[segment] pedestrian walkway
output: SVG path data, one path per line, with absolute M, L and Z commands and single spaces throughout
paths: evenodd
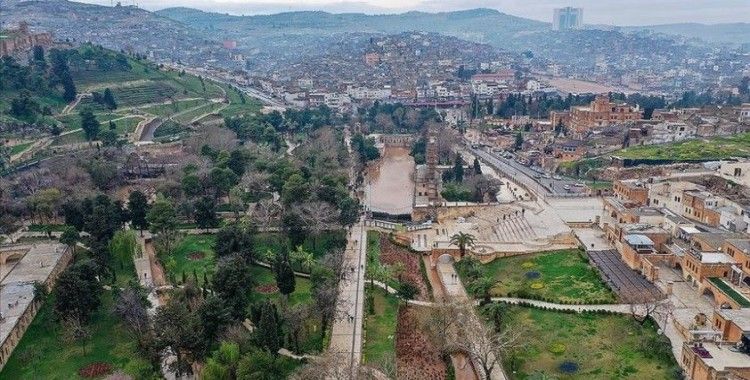
M 438 261 L 436 266 L 447 296 L 451 300 L 460 302 L 470 300 L 462 283 L 460 278 L 455 270 L 452 257 L 447 256 L 442 256 Z M 489 377 L 492 380 L 506 380 L 507 378 L 502 368 L 501 360 L 497 360 L 497 365 L 494 366 Z M 477 316 L 474 308 L 470 308 L 469 322 L 473 328 L 478 329 L 486 328 Z M 477 369 L 482 367 L 475 363 L 473 367 Z M 493 361 L 491 359 L 487 361 Z
M 367 238 L 364 223 L 361 221 L 351 228 L 349 239 L 345 252 L 343 273 L 344 277 L 339 284 L 337 307 L 337 314 L 332 329 L 331 343 L 328 350 L 335 355 L 343 355 L 347 357 L 346 362 L 353 371 L 360 365 L 362 346 L 362 341 L 364 293 L 364 281 L 366 258 L 366 246 Z

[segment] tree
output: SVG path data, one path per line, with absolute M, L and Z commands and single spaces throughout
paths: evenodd
M 456 157 L 453 170 L 454 175 L 453 176 L 455 181 L 460 183 L 463 182 L 464 174 L 464 170 L 463 165 L 464 163 L 463 158 L 461 154 L 457 154 Z
M 86 136 L 87 140 L 91 141 L 96 139 L 98 137 L 100 129 L 100 124 L 93 112 L 90 108 L 83 108 L 79 113 L 80 120 L 82 128 Z
M 514 146 L 514 150 L 517 151 L 521 149 L 523 145 L 523 141 L 524 142 L 522 133 L 519 131 L 516 136 Z
M 301 245 L 297 246 L 296 250 L 291 253 L 291 259 L 299 265 L 300 269 L 306 269 L 308 273 L 311 273 L 313 267 L 316 263 L 316 259 L 312 253 L 304 250 Z
M 473 166 L 474 174 L 477 175 L 481 175 L 482 173 L 481 166 L 479 161 L 478 158 L 475 157 L 473 161 Z
M 461 259 L 465 256 L 466 252 L 466 248 L 474 245 L 476 240 L 475 236 L 471 234 L 462 232 L 459 232 L 450 237 L 450 244 L 455 245 L 459 247 L 460 255 Z
M 285 182 L 282 189 L 282 201 L 288 205 L 294 203 L 304 202 L 310 196 L 310 188 L 308 182 L 300 174 L 292 174 Z
M 62 243 L 68 246 L 73 251 L 76 245 L 80 238 L 78 230 L 74 229 L 76 228 L 67 224 L 64 228 L 59 240 Z
M 674 310 L 674 306 L 668 298 L 660 298 L 648 293 L 641 293 L 627 297 L 632 318 L 642 326 L 650 319 L 662 327 L 671 317 Z
M 75 343 L 77 342 L 81 344 L 83 355 L 86 355 L 86 343 L 91 336 L 91 330 L 78 318 L 71 316 L 62 321 L 63 340 L 69 343 Z
M 177 215 L 172 203 L 163 197 L 158 197 L 147 214 L 146 219 L 149 225 L 149 229 L 152 233 L 157 234 L 161 237 L 166 249 L 167 253 L 171 253 L 171 249 L 177 226 Z
M 486 304 L 490 302 L 491 294 L 491 290 L 493 289 L 497 282 L 493 277 L 489 276 L 485 276 L 480 278 L 473 281 L 469 284 L 470 291 L 476 296 L 482 297 L 482 304 Z
M 262 307 L 261 310 L 260 320 L 257 327 L 256 334 L 261 346 L 267 350 L 271 354 L 276 355 L 281 346 L 281 322 L 280 317 L 275 305 L 270 302 L 265 302 Z
M 204 229 L 214 228 L 220 223 L 216 215 L 216 207 L 214 199 L 211 197 L 205 196 L 195 202 L 195 221 L 198 227 Z
M 202 341 L 201 327 L 193 313 L 188 310 L 185 304 L 172 299 L 166 305 L 158 307 L 154 319 L 155 346 L 158 351 L 174 354 L 176 359 L 172 366 L 178 377 L 185 373 L 191 374 L 191 362 L 197 358 L 207 342 Z
M 103 146 L 108 147 L 118 146 L 118 135 L 116 131 L 109 129 L 98 133 L 98 138 L 102 141 Z
M 125 326 L 138 342 L 139 346 L 143 346 L 150 331 L 150 319 L 148 313 L 148 309 L 150 302 L 148 301 L 146 291 L 135 283 L 130 284 L 119 293 L 113 308 L 114 313 L 123 321 Z
M 61 76 L 61 81 L 63 88 L 63 99 L 67 102 L 71 102 L 76 99 L 77 91 L 74 83 L 70 73 L 66 72 Z
M 117 104 L 115 100 L 112 92 L 109 88 L 105 88 L 103 96 L 103 103 L 111 110 L 113 110 L 117 108 Z
M 126 263 L 132 260 L 138 246 L 135 233 L 129 230 L 118 230 L 109 242 L 109 248 L 112 256 L 118 259 L 121 267 L 125 267 Z
M 240 359 L 240 346 L 236 343 L 222 341 L 219 347 L 206 362 L 206 363 L 201 373 L 201 380 L 226 380 L 236 378 L 237 369 Z
M 148 201 L 145 195 L 140 190 L 136 190 L 130 193 L 128 203 L 128 209 L 130 214 L 132 226 L 136 228 L 141 232 L 149 227 L 149 224 L 147 220 L 148 208 Z
M 238 223 L 233 223 L 220 228 L 217 234 L 214 248 L 218 258 L 229 256 L 233 254 L 239 254 L 246 262 L 250 263 L 254 258 L 254 232 L 251 226 Z
M 244 317 L 248 300 L 247 295 L 254 285 L 254 280 L 251 276 L 245 259 L 238 255 L 234 254 L 226 257 L 220 258 L 213 279 L 213 289 L 218 297 L 223 300 L 228 308 L 233 319 L 239 319 Z
M 97 273 L 96 265 L 92 260 L 87 260 L 75 264 L 62 273 L 58 279 L 55 289 L 55 310 L 58 316 L 62 319 L 73 319 L 85 323 L 98 308 L 101 303 L 100 297 L 102 289 L 96 277 Z
M 284 296 L 284 300 L 288 301 L 289 294 L 294 292 L 296 284 L 295 274 L 289 262 L 289 256 L 285 249 L 281 252 L 277 253 L 274 268 L 275 279 L 280 293 Z
M 221 330 L 230 324 L 232 320 L 230 311 L 226 306 L 223 300 L 216 296 L 211 295 L 206 298 L 198 308 L 197 313 L 199 320 L 203 330 L 203 339 L 208 342 L 214 341 L 219 334 Z
M 276 356 L 264 350 L 254 348 L 248 353 L 243 356 L 238 364 L 236 380 L 276 380 L 284 377 L 286 371 L 282 360 L 277 360 Z

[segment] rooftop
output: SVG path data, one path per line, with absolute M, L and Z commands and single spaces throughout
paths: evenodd
M 639 234 L 629 234 L 624 237 L 628 244 L 632 246 L 653 246 L 654 243 L 648 236 Z
M 733 351 L 726 345 L 722 346 L 715 343 L 707 342 L 701 344 L 703 351 L 711 357 L 704 357 L 698 355 L 704 363 L 713 368 L 720 371 L 723 371 L 729 368 L 747 368 L 750 361 L 750 356 L 741 352 Z M 693 349 L 691 343 L 685 343 L 688 347 L 688 349 Z
M 724 318 L 730 320 L 745 332 L 750 332 L 750 309 L 717 309 L 716 312 Z
M 5 266 L 13 266 L 0 284 L 0 312 L 4 318 L 0 323 L 0 342 L 4 342 L 26 309 L 32 302 L 34 294 L 34 282 L 42 283 L 46 281 L 67 249 L 64 244 L 53 242 L 46 242 L 27 245 L 4 247 L 0 248 L 0 253 L 11 251 L 18 251 L 25 252 L 17 262 L 9 261 Z

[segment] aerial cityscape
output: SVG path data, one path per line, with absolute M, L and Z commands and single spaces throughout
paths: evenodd
M 626 379 L 750 380 L 750 21 L 750 3 L 735 0 L 626 2 L 489 0 L 485 2 L 410 0 L 207 1 L 3 0 L 0 11 L 0 379 L 337 380 L 481 380 Z

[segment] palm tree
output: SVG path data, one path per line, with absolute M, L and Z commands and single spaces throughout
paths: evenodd
M 300 266 L 300 269 L 306 268 L 308 273 L 310 273 L 312 269 L 312 266 L 316 264 L 315 256 L 310 252 L 303 250 L 302 246 L 298 246 L 296 250 L 291 254 L 293 260 L 296 264 Z
M 470 247 L 474 245 L 476 240 L 475 236 L 471 234 L 462 232 L 459 232 L 450 237 L 450 244 L 459 246 L 460 256 L 462 259 L 466 253 L 466 246 Z

